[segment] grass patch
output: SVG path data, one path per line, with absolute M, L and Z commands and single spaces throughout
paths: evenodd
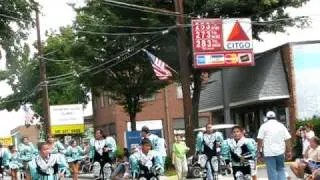
M 175 176 L 176 175 L 176 171 L 174 169 L 170 169 L 165 172 L 165 176 Z

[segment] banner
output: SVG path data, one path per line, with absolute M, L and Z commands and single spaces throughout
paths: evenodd
M 50 115 L 51 119 L 50 123 L 51 127 L 51 132 L 53 135 L 64 134 L 79 134 L 84 132 L 84 123 L 83 110 L 83 106 L 80 104 L 76 104 L 72 105 L 62 105 L 50 106 Z

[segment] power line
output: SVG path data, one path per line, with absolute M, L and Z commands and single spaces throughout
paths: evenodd
M 0 13 L 0 16 L 11 19 L 17 21 L 22 21 L 30 23 L 33 23 L 33 21 L 20 18 L 15 17 L 8 15 Z
M 100 32 L 88 31 L 80 30 L 76 29 L 77 32 L 89 34 L 96 35 L 102 35 L 117 36 L 126 36 L 141 35 L 149 35 L 162 33 L 162 31 L 157 31 L 145 32 L 141 32 L 125 33 L 118 33 L 104 32 Z
M 43 57 L 37 57 L 46 61 L 57 62 L 71 62 L 74 60 L 70 59 L 54 59 L 48 58 L 41 56 Z
M 157 14 L 169 16 L 180 16 L 189 17 L 188 15 L 182 14 L 175 12 L 161 9 L 144 6 L 137 5 L 135 4 L 131 4 L 123 2 L 116 1 L 110 0 L 104 0 L 104 4 L 107 4 L 113 6 L 124 8 L 145 12 Z
M 79 75 L 83 73 L 89 72 L 96 69 L 101 67 L 114 61 L 120 58 L 120 57 L 125 55 L 131 53 L 131 51 L 135 49 L 137 47 L 141 45 L 150 41 L 150 40 L 146 39 L 148 40 L 142 40 L 139 42 L 133 45 L 125 50 L 122 51 L 112 58 L 98 65 L 92 66 L 87 69 L 83 71 L 78 74 Z M 69 78 L 68 76 L 73 75 L 75 74 L 73 73 L 68 73 L 60 75 L 47 78 L 50 79 L 56 79 L 56 78 L 60 80 L 62 79 Z M 168 33 L 170 31 L 168 30 L 164 31 L 162 31 L 162 34 L 156 36 L 161 36 Z
M 32 87 L 31 93 L 29 93 L 21 98 L 9 100 L 4 101 L 0 101 L 0 103 L 8 103 L 18 101 L 24 101 L 28 99 L 26 98 L 30 98 L 35 95 L 36 91 L 40 90 L 39 89 L 39 87 L 43 86 L 41 84 L 43 83 L 41 83 L 37 84 L 33 89 Z
M 91 23 L 87 24 L 89 23 L 79 23 L 80 26 L 83 25 L 87 26 L 102 27 L 120 28 L 135 29 L 146 29 L 157 30 L 161 30 L 165 29 L 172 28 L 176 27 L 176 25 L 164 26 L 138 26 L 122 25 L 109 25 L 105 24 Z M 83 18 L 88 20 L 89 21 L 95 21 L 94 19 L 84 16 L 80 16 Z
M 144 49 L 151 45 L 155 42 L 159 40 L 160 39 L 162 38 L 160 37 L 157 38 L 153 40 L 144 46 L 140 48 L 126 57 L 110 65 L 108 65 L 108 66 L 98 70 L 99 71 L 94 72 L 88 75 L 91 76 L 92 76 L 101 72 L 107 69 L 109 69 L 113 67 L 126 60 L 142 51 Z M 54 86 L 65 85 L 70 84 L 76 81 L 77 80 L 71 80 L 69 81 L 60 83 L 52 84 L 47 85 L 49 86 Z M 79 73 L 79 75 L 81 75 L 88 72 L 81 72 L 83 73 Z

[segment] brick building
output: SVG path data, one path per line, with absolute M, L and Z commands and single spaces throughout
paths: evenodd
M 37 144 L 39 141 L 39 129 L 36 125 L 32 125 L 28 127 L 24 126 L 26 125 L 21 125 L 12 130 L 11 131 L 10 133 L 13 138 L 14 144 L 17 146 L 21 141 L 22 137 L 27 136 L 33 144 Z
M 153 129 L 162 129 L 162 133 L 166 139 L 166 141 L 171 145 L 174 141 L 174 132 L 180 130 L 184 129 L 183 110 L 183 102 L 182 97 L 181 86 L 174 84 L 172 84 L 167 87 L 159 91 L 158 93 L 151 97 L 143 100 L 145 103 L 142 112 L 137 114 L 137 130 L 141 130 L 142 125 L 147 125 Z M 99 97 L 93 97 L 93 111 L 95 123 L 95 128 L 102 128 L 108 135 L 112 135 L 116 136 L 117 141 L 123 148 L 125 145 L 125 132 L 130 130 L 129 116 L 125 112 L 122 107 L 111 100 L 105 93 L 101 93 Z M 203 127 L 206 123 L 211 121 L 210 113 L 200 113 L 199 120 L 199 126 Z

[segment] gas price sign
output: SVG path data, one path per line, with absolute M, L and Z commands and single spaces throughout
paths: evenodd
M 194 51 L 198 52 L 215 51 L 219 51 L 223 50 L 222 25 L 222 20 L 220 19 L 203 19 L 199 20 L 192 20 L 192 29 L 193 47 Z

